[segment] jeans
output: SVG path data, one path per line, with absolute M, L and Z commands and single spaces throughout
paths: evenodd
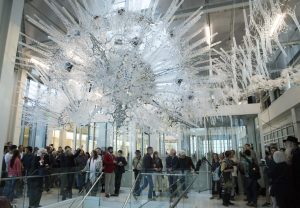
M 213 181 L 212 179 L 212 195 L 219 195 L 219 198 L 222 198 L 222 191 L 220 181 Z
M 119 172 L 116 172 L 115 175 L 115 194 L 119 194 L 121 184 L 122 176 L 123 173 Z
M 181 188 L 183 192 L 186 188 L 186 175 L 182 175 L 184 176 L 180 176 L 180 182 L 182 187 Z M 185 174 L 183 171 L 182 174 Z
M 175 192 L 177 188 L 177 176 L 168 176 L 169 185 L 169 189 L 171 194 Z
M 81 191 L 83 188 L 85 184 L 86 174 L 84 173 L 79 173 L 77 176 L 77 186 L 79 191 Z
M 139 196 L 141 193 L 148 185 L 149 183 L 148 198 L 150 199 L 152 198 L 153 190 L 153 185 L 154 187 L 153 183 L 152 176 L 151 174 L 147 175 L 149 174 L 145 175 L 144 174 L 144 179 L 143 184 L 139 189 L 137 193 Z
M 11 180 L 6 181 L 5 187 L 4 189 L 4 193 L 8 200 L 11 201 L 13 200 L 15 191 L 16 184 L 17 180 L 12 178 L 11 179 Z
M 133 170 L 134 172 L 134 177 L 136 181 L 134 189 L 134 193 L 137 193 L 139 189 L 141 180 L 142 179 L 142 175 L 139 175 L 141 171 L 139 170 Z
M 245 177 L 246 183 L 247 197 L 248 203 L 252 203 L 251 202 L 255 204 L 257 203 L 257 180 L 256 180 L 249 178 Z

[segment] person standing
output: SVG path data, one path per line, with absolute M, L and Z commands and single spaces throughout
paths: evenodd
M 237 165 L 238 161 L 236 155 L 235 150 L 231 150 L 232 153 L 231 160 L 234 164 L 233 169 L 232 175 L 232 179 L 233 187 L 231 191 L 231 200 L 234 200 L 235 196 L 237 195 L 239 191 L 238 182 L 238 169 Z
M 133 159 L 132 163 L 134 175 L 135 181 L 136 179 L 134 190 L 133 192 L 136 193 L 138 190 L 140 186 L 141 176 L 139 174 L 141 173 L 142 169 L 142 161 L 141 152 L 140 150 L 136 150 L 135 153 L 135 157 Z
M 293 188 L 292 186 L 293 192 L 292 190 L 294 200 L 293 204 L 295 204 L 299 205 L 300 203 L 300 176 L 300 151 L 299 144 L 300 144 L 297 138 L 292 136 L 288 136 L 286 140 L 283 141 L 286 147 L 286 149 L 287 161 L 292 171 L 292 180 Z
M 44 157 L 46 154 L 47 153 L 45 149 L 41 148 L 42 149 L 39 149 L 36 156 L 35 155 L 31 166 L 30 175 L 36 176 L 32 178 L 30 178 L 30 183 L 31 189 L 30 187 L 29 203 L 29 207 L 32 208 L 40 207 L 40 201 L 42 196 L 43 188 L 43 178 L 45 174 L 45 171 L 46 167 Z
M 11 180 L 7 181 L 7 185 L 6 189 L 5 194 L 10 202 L 12 202 L 14 197 L 16 184 L 17 183 L 17 179 L 13 179 L 16 177 L 21 177 L 22 175 L 22 166 L 21 162 L 20 155 L 19 151 L 15 149 L 11 158 L 8 163 L 8 177 Z
M 277 150 L 277 148 L 275 147 L 271 147 L 270 149 L 270 153 L 268 152 L 267 151 L 265 159 L 266 163 L 266 167 L 264 169 L 264 174 L 263 172 L 266 189 L 266 202 L 261 206 L 266 207 L 271 206 L 271 201 L 270 190 L 272 182 L 272 180 L 270 176 L 270 174 L 273 170 L 276 164 L 273 159 L 273 155 Z M 273 204 L 276 204 L 275 198 L 273 196 L 272 198 Z
M 269 175 L 272 180 L 271 190 L 270 191 L 271 195 L 275 197 L 276 201 L 276 207 L 283 208 L 290 208 L 295 207 L 295 204 L 289 204 L 292 200 L 292 196 L 291 187 L 292 187 L 291 180 L 291 172 L 289 167 L 287 163 L 286 162 L 286 158 L 285 153 L 284 153 L 280 151 L 276 151 L 273 155 L 274 162 L 275 164 Z
M 125 174 L 125 166 L 127 165 L 127 161 L 126 160 L 124 156 L 123 158 L 123 152 L 122 150 L 118 150 L 118 156 L 116 158 L 117 164 L 116 162 L 115 177 L 115 191 L 113 195 L 111 196 L 118 196 L 120 191 L 122 176 L 124 172 Z
M 32 154 L 33 148 L 30 146 L 29 146 L 25 148 L 25 153 L 22 159 L 22 161 L 26 177 L 28 175 L 31 168 L 32 162 L 34 158 L 33 152 Z
M 116 161 L 116 159 L 113 153 L 113 147 L 108 147 L 107 151 L 104 156 L 103 160 L 105 179 L 105 197 L 109 198 L 110 196 L 110 195 L 114 194 L 115 175 Z
M 163 168 L 163 166 L 161 158 L 159 156 L 157 151 L 156 150 L 153 154 L 153 158 L 154 168 L 155 173 L 157 173 L 157 175 L 153 177 L 155 177 L 155 183 L 154 183 L 156 188 L 157 189 L 153 191 L 153 196 L 157 196 L 156 195 L 155 191 L 159 192 L 161 196 L 162 192 L 162 184 L 163 176 L 161 175 Z
M 62 169 L 64 173 L 69 172 L 74 172 L 75 168 L 75 158 L 79 155 L 80 151 L 81 150 L 77 150 L 74 155 L 72 152 L 72 149 L 68 146 L 66 146 L 65 149 L 65 153 L 62 154 L 60 164 Z M 67 174 L 63 174 L 62 177 L 61 186 L 61 190 L 62 200 L 66 200 L 67 196 L 68 198 L 72 198 L 72 188 L 74 180 L 74 173 L 69 173 Z
M 89 189 L 94 184 L 97 179 L 98 176 L 101 175 L 102 171 L 102 157 L 97 154 L 99 153 L 95 150 L 92 151 L 91 159 L 90 157 L 86 163 L 86 165 L 82 171 L 82 173 L 80 177 L 86 177 L 85 181 L 87 185 L 87 189 Z M 91 194 L 95 196 L 98 190 L 98 186 L 97 183 L 91 191 Z M 87 172 L 87 174 L 83 173 L 86 172 Z
M 153 164 L 152 153 L 153 155 L 153 148 L 149 146 L 148 148 L 147 146 L 147 153 L 143 158 L 143 170 L 142 170 L 145 175 L 143 175 L 143 185 L 142 185 L 134 196 L 140 196 L 141 192 L 149 185 L 148 196 L 148 200 L 155 200 L 155 198 L 153 198 L 153 181 L 151 173 L 153 173 L 154 169 Z
M 220 170 L 220 166 L 218 154 L 214 153 L 213 156 L 212 164 L 211 168 L 212 176 L 212 197 L 209 199 L 214 199 L 214 195 L 219 195 L 219 198 L 221 198 L 221 192 L 220 175 L 221 171 Z
M 80 152 L 78 156 L 75 159 L 76 172 L 81 170 L 85 168 L 87 164 L 87 160 L 88 160 L 83 150 L 80 150 Z M 77 186 L 79 193 L 82 191 L 85 184 L 85 180 L 86 176 L 85 173 L 78 173 L 77 176 Z
M 171 201 L 173 193 L 177 190 L 177 176 L 172 175 L 172 174 L 176 174 L 178 169 L 179 164 L 179 160 L 177 156 L 176 155 L 176 150 L 171 148 L 169 156 L 167 156 L 166 160 L 166 164 L 167 174 L 171 174 L 168 177 L 169 182 L 169 186 L 171 197 Z
M 258 161 L 256 152 L 255 152 L 250 144 L 245 144 L 244 147 L 244 151 L 249 150 L 251 153 L 251 157 L 256 164 L 258 164 Z
M 16 145 L 12 145 L 9 147 L 9 151 L 4 155 L 4 159 L 6 168 L 6 174 L 8 171 L 8 169 L 9 165 L 8 167 L 9 162 L 13 155 L 14 150 L 17 150 L 17 146 Z
M 242 162 L 244 167 L 245 181 L 247 197 L 247 202 L 248 200 L 247 206 L 257 207 L 257 181 L 260 177 L 260 171 L 258 166 L 255 160 L 251 154 L 251 150 L 247 149 L 245 151 L 245 156 L 241 162 Z
M 221 166 L 221 170 L 223 177 L 224 187 L 223 201 L 223 205 L 226 206 L 232 205 L 234 204 L 230 202 L 230 198 L 232 186 L 232 173 L 234 169 L 233 168 L 233 162 L 231 161 L 232 153 L 231 151 L 226 151 L 225 154 L 225 159 L 222 161 Z
M 182 191 L 185 191 L 186 187 L 187 175 L 192 173 L 190 172 L 195 170 L 195 167 L 192 161 L 191 157 L 186 156 L 186 155 L 185 151 L 181 151 L 179 155 L 178 166 L 180 172 L 183 176 L 180 177 L 180 182 L 182 185 Z M 185 194 L 184 197 L 187 198 L 188 198 L 187 194 Z
M 33 152 L 32 154 L 33 148 L 30 146 L 29 146 L 25 148 L 25 153 L 22 159 L 22 163 L 24 168 L 24 175 L 27 176 L 29 175 L 34 157 Z M 30 188 L 31 190 L 30 180 L 27 180 L 27 191 L 28 195 L 29 195 L 31 191 Z

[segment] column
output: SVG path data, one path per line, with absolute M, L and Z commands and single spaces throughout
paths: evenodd
M 263 122 L 261 118 L 261 114 L 258 114 L 258 119 L 260 134 L 261 146 L 261 150 L 262 158 L 265 158 L 265 144 L 263 132 Z
M 10 122 L 10 128 L 8 134 L 8 138 L 11 139 L 14 144 L 18 144 L 20 141 L 20 136 L 22 128 L 22 123 L 23 103 L 23 95 L 24 97 L 23 91 L 26 86 L 27 76 L 27 72 L 24 70 L 19 70 L 16 77 L 15 81 L 14 94 L 12 104 L 12 108 L 11 113 L 12 111 Z
M 0 107 L 0 147 L 2 148 L 0 152 L 0 158 L 4 157 L 3 156 L 3 147 L 6 141 L 12 138 L 8 138 L 8 131 L 9 129 L 12 101 L 14 90 L 14 81 L 16 75 L 14 71 L 14 64 L 18 43 L 20 29 L 22 17 L 23 8 L 24 4 L 24 0 L 2 0 L 0 3 L 0 61 L 0 96 L 1 100 Z M 2 162 L 0 165 L 0 172 L 1 170 Z

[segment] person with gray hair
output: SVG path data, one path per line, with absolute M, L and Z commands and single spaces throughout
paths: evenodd
M 191 172 L 195 170 L 195 167 L 191 158 L 192 157 L 186 156 L 186 151 L 181 150 L 179 154 L 178 167 L 180 171 L 180 173 L 184 175 L 180 177 L 180 182 L 182 185 L 182 191 L 185 191 L 186 187 L 187 175 L 190 174 L 191 174 Z M 187 198 L 188 198 L 187 194 L 185 194 L 184 197 Z
M 171 197 L 170 196 L 170 201 L 172 201 L 174 196 L 174 192 L 176 196 L 177 184 L 177 176 L 173 175 L 170 175 L 172 174 L 176 174 L 178 170 L 178 160 L 179 160 L 176 154 L 176 150 L 171 148 L 169 156 L 166 159 L 166 169 L 168 174 L 170 174 L 169 176 L 168 177 L 169 185 L 169 189 Z
M 286 208 L 293 207 L 291 203 L 291 195 L 292 197 L 291 188 L 291 172 L 289 167 L 286 161 L 287 161 L 285 153 L 281 151 L 276 151 L 273 155 L 273 159 L 275 163 L 275 164 L 271 171 L 269 175 L 271 179 L 271 188 L 270 193 L 272 197 L 275 197 L 277 207 L 282 208 Z

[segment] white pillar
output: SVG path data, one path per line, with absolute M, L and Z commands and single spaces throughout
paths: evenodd
M 263 121 L 261 117 L 261 114 L 258 114 L 258 118 L 259 128 L 260 133 L 261 147 L 262 158 L 265 158 L 265 144 L 263 130 Z
M 18 43 L 20 28 L 22 17 L 24 2 L 24 0 L 2 0 L 0 4 L 0 64 L 0 96 L 1 100 L 0 105 L 0 147 L 2 148 L 0 152 L 0 158 L 4 157 L 3 156 L 3 147 L 8 138 L 8 133 L 10 121 L 11 110 L 15 79 L 14 64 Z M 0 167 L 3 165 L 0 163 Z
M 20 135 L 22 126 L 21 125 L 22 116 L 23 108 L 23 90 L 25 90 L 26 86 L 27 76 L 27 72 L 24 70 L 19 70 L 16 77 L 14 91 L 15 92 L 13 97 L 12 106 L 11 113 L 12 111 L 10 122 L 10 126 L 8 134 L 8 138 L 11 139 L 14 144 L 18 144 L 20 140 Z

